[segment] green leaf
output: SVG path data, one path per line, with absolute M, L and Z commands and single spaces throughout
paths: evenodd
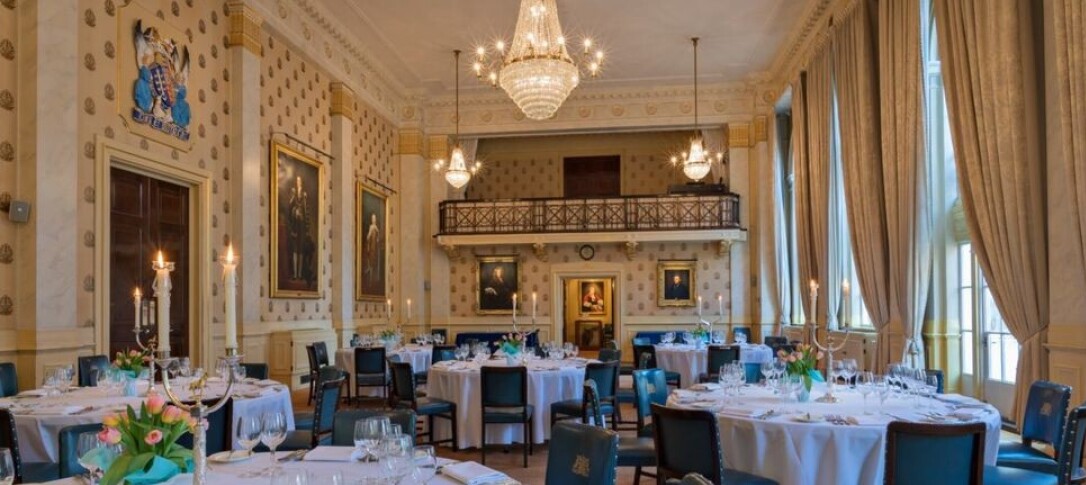
M 105 473 L 100 481 L 100 485 L 118 485 L 128 473 L 128 466 L 132 460 L 132 456 L 125 454 L 117 457 Z
M 137 471 L 145 471 L 155 456 L 154 453 L 147 452 L 134 456 L 129 466 L 129 473 Z

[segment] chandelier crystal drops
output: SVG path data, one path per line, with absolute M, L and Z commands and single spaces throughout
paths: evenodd
M 481 167 L 481 162 L 475 160 L 469 165 L 460 142 L 459 135 L 459 64 L 460 50 L 454 50 L 456 87 L 455 92 L 455 132 L 454 145 L 447 163 L 443 158 L 435 162 L 434 169 L 439 171 L 445 167 L 444 176 L 446 181 L 457 190 L 464 187 L 478 171 Z
M 694 133 L 688 150 L 681 152 L 680 156 L 671 156 L 671 162 L 674 166 L 681 162 L 684 175 L 694 181 L 699 181 L 709 174 L 712 164 L 716 161 L 723 162 L 724 154 L 718 151 L 713 156 L 705 145 L 705 141 L 698 128 L 698 74 L 697 49 L 699 38 L 695 37 L 691 39 L 694 51 Z
M 528 118 L 535 120 L 544 120 L 552 117 L 582 79 L 582 72 L 593 78 L 600 74 L 604 56 L 603 50 L 594 49 L 593 40 L 584 38 L 579 61 L 575 61 L 567 48 L 567 40 L 562 31 L 557 10 L 556 0 L 522 0 L 512 43 L 508 47 L 504 41 L 498 40 L 491 51 L 481 46 L 476 48 L 476 59 L 472 67 L 478 78 L 504 90 Z

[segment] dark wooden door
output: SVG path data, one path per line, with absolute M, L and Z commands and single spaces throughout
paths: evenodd
M 110 208 L 110 355 L 127 348 L 137 348 L 133 331 L 135 312 L 132 295 L 135 288 L 139 287 L 146 301 L 154 298 L 153 286 L 155 274 L 150 264 L 161 249 L 165 259 L 176 263 L 176 269 L 171 275 L 170 339 L 172 356 L 190 356 L 189 327 L 189 280 L 190 276 L 189 231 L 189 188 L 113 167 L 111 171 Z M 146 336 L 158 334 L 153 329 Z
M 570 157 L 564 159 L 564 197 L 569 198 L 606 197 L 621 195 L 620 155 L 609 155 L 608 156 Z

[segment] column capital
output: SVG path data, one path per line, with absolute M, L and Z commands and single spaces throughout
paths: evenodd
M 421 129 L 417 128 L 401 128 L 398 133 L 398 155 L 411 155 L 426 156 L 427 154 L 425 147 L 425 137 Z
M 432 135 L 428 136 L 429 149 L 427 159 L 432 160 L 447 159 L 450 151 L 450 139 L 448 135 L 445 134 L 441 135 Z
M 748 148 L 752 146 L 751 127 L 751 123 L 739 122 L 729 122 L 726 126 L 728 145 L 731 148 Z
M 263 19 L 245 0 L 227 0 L 226 9 L 229 19 L 229 32 L 227 38 L 227 47 L 240 46 L 258 56 L 262 56 L 261 32 Z
M 355 93 L 345 84 L 341 82 L 333 82 L 330 87 L 331 93 L 330 116 L 340 115 L 353 120 L 354 118 Z
M 753 123 L 753 141 L 752 145 L 755 144 L 768 141 L 768 119 L 766 115 L 755 116 Z

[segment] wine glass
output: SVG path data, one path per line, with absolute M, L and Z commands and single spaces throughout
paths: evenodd
M 239 418 L 235 432 L 237 441 L 245 451 L 246 455 L 251 455 L 254 448 L 260 442 L 262 434 L 262 424 L 260 418 L 254 415 L 247 415 Z
M 0 485 L 10 485 L 14 482 L 15 474 L 14 466 L 10 448 L 0 448 Z
M 432 445 L 423 445 L 419 446 L 415 446 L 413 452 L 414 469 L 413 478 L 416 482 L 426 484 L 436 476 L 437 468 L 437 463 L 435 450 Z
M 405 477 L 413 472 L 414 464 L 414 456 L 411 436 L 402 435 L 386 437 L 382 442 L 381 447 L 382 449 L 384 466 L 389 474 L 389 483 L 397 484 Z
M 362 420 L 363 426 L 363 430 L 361 436 L 356 436 L 363 446 L 367 449 L 369 454 L 375 458 L 379 458 L 380 452 L 379 446 L 383 437 L 385 436 L 391 426 L 390 419 L 386 416 L 380 416 L 378 417 L 373 417 Z
M 260 438 L 261 442 L 269 448 L 272 466 L 277 466 L 278 462 L 275 457 L 275 448 L 285 440 L 286 434 L 286 420 L 284 414 L 280 411 L 275 412 L 269 412 L 262 415 L 262 422 Z
M 879 399 L 880 409 L 884 408 L 886 400 L 893 391 L 893 387 L 890 382 L 890 379 L 886 377 L 882 377 L 876 381 L 875 388 L 875 392 Z
M 774 373 L 773 366 L 773 362 L 764 362 L 760 364 L 759 369 L 764 381 L 764 385 L 767 387 L 772 387 L 771 378 Z
M 856 377 L 858 370 L 858 365 L 857 360 L 852 358 L 842 359 L 843 365 L 843 370 L 847 385 L 851 387 L 855 387 L 856 381 L 853 379 Z
M 829 382 L 835 385 L 837 384 L 837 379 L 845 377 L 844 363 L 840 360 L 833 361 L 832 369 L 830 369 Z
M 88 455 L 95 449 L 102 447 L 103 443 L 99 440 L 96 432 L 91 431 L 82 433 L 77 436 L 77 452 L 78 454 L 77 461 L 92 477 L 96 476 L 99 471 L 99 461 Z
M 928 398 L 934 400 L 934 396 L 938 393 L 938 377 L 935 375 L 925 375 L 925 390 Z
M 271 480 L 272 485 L 308 485 L 308 476 L 306 470 L 296 469 L 289 469 L 285 470 L 280 470 Z
M 579 347 L 575 345 L 571 345 L 570 351 L 569 353 L 571 357 L 575 358 L 578 356 L 579 352 Z
M 344 479 L 343 472 L 340 470 L 310 470 L 308 473 L 308 481 L 320 485 L 343 485 L 346 483 Z
M 857 388 L 860 393 L 863 397 L 863 410 L 864 414 L 870 414 L 867 405 L 867 398 L 875 389 L 875 385 L 876 383 L 874 374 L 868 370 L 860 373 L 858 377 Z

